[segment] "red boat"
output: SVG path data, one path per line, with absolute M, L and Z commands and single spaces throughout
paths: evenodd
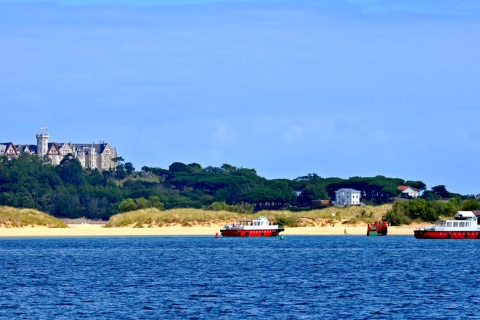
M 386 236 L 388 232 L 388 226 L 385 220 L 383 218 L 382 221 L 376 221 L 372 224 L 368 224 L 367 229 L 367 236 Z
M 434 226 L 427 226 L 421 229 L 414 230 L 414 236 L 418 239 L 480 239 L 480 229 L 478 226 L 478 219 L 472 211 L 458 211 L 455 215 L 453 220 L 437 220 Z
M 280 228 L 276 225 L 270 224 L 267 218 L 263 217 L 258 218 L 253 220 L 238 220 L 234 223 L 230 225 L 225 225 L 223 229 L 220 230 L 222 236 L 229 237 L 269 237 L 278 236 L 280 232 L 284 231 L 284 228 Z

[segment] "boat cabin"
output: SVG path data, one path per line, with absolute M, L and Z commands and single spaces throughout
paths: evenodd
M 269 221 L 265 217 L 261 217 L 252 221 L 252 225 L 258 227 L 267 226 L 269 225 Z
M 225 229 L 250 229 L 248 230 L 257 229 L 275 229 L 279 227 L 276 225 L 271 225 L 269 221 L 266 217 L 260 217 L 253 220 L 247 220 L 249 219 L 242 220 L 238 220 L 234 223 L 231 225 L 224 225 Z
M 469 211 L 458 211 L 455 215 L 453 220 L 437 220 L 434 226 L 429 227 L 425 227 L 425 230 L 440 231 L 475 231 L 479 230 L 478 225 L 478 219 L 473 212 Z

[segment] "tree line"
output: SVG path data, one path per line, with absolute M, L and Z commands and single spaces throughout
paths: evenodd
M 412 181 L 382 176 L 371 177 L 331 178 L 323 178 L 314 173 L 291 180 L 287 179 L 267 179 L 258 175 L 255 169 L 240 168 L 227 164 L 217 167 L 204 167 L 196 163 L 186 164 L 179 162 L 172 163 L 168 168 L 144 167 L 137 172 L 132 164 L 118 157 L 116 170 L 103 171 L 83 169 L 79 161 L 71 155 L 67 155 L 58 166 L 52 166 L 47 159 L 25 153 L 17 158 L 1 157 L 0 162 L 0 204 L 22 208 L 35 208 L 58 217 L 72 218 L 85 217 L 92 219 L 107 219 L 118 212 L 150 207 L 169 209 L 174 208 L 227 208 L 231 210 L 256 211 L 264 209 L 277 209 L 306 210 L 311 206 L 312 200 L 335 199 L 335 191 L 341 188 L 351 188 L 361 191 L 363 201 L 369 204 L 380 204 L 390 202 L 399 194 L 397 187 L 401 185 L 408 185 L 422 190 L 426 200 L 451 199 L 473 199 L 472 195 L 464 196 L 448 192 L 444 186 L 436 186 L 427 191 L 423 181 Z

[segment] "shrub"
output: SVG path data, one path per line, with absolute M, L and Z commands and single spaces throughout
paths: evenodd
M 356 218 L 372 218 L 373 216 L 373 212 L 371 211 L 367 214 L 365 209 L 362 209 L 359 214 L 357 214 Z
M 148 199 L 143 198 L 145 197 L 135 198 L 137 199 L 128 198 L 121 201 L 118 206 L 120 212 L 128 212 L 137 210 L 141 209 L 154 208 L 161 210 L 164 208 L 164 204 L 160 202 L 160 201 L 159 197 L 155 196 L 153 196 Z
M 387 212 L 385 216 L 386 220 L 393 226 L 398 226 L 404 224 L 409 224 L 413 221 L 405 215 L 402 211 L 394 210 L 392 209 Z
M 280 228 L 287 227 L 298 227 L 299 225 L 299 221 L 298 217 L 294 217 L 290 216 L 291 217 L 283 216 L 279 216 L 281 217 L 277 217 L 277 219 L 276 223 Z
M 460 210 L 465 211 L 479 210 L 480 208 L 480 203 L 478 200 L 474 199 L 467 199 L 469 200 L 465 200 L 462 202 Z
M 229 205 L 225 202 L 214 202 L 206 208 L 208 209 L 206 210 L 219 211 L 224 211 L 240 213 L 253 213 L 254 209 L 254 205 L 249 203 L 243 202 L 233 205 Z

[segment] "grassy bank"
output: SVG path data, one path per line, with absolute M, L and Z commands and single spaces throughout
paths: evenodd
M 214 211 L 195 209 L 174 209 L 162 211 L 155 208 L 150 208 L 118 214 L 111 217 L 105 227 L 125 227 L 129 226 L 138 227 L 160 227 L 172 224 L 180 224 L 184 226 L 191 226 L 199 224 L 203 224 L 207 225 L 213 223 L 221 223 L 240 217 L 238 214 L 230 212 L 220 211 Z
M 265 216 L 271 221 L 277 222 L 283 225 L 291 227 L 304 226 L 313 226 L 328 223 L 340 223 L 344 222 L 354 224 L 363 222 L 368 223 L 381 218 L 391 207 L 391 205 L 383 205 L 381 206 L 373 206 L 359 207 L 353 206 L 346 208 L 329 207 L 327 208 L 303 212 L 279 211 L 263 211 L 253 214 L 242 214 L 224 211 L 213 211 L 197 209 L 176 209 L 161 211 L 154 208 L 129 212 L 115 215 L 111 217 L 105 227 L 160 227 L 175 224 L 179 224 L 183 226 L 218 224 L 230 223 L 238 219 L 253 219 L 261 216 Z
M 31 209 L 20 209 L 4 206 L 0 206 L 0 227 L 16 227 L 39 226 L 44 226 L 52 228 L 66 228 L 67 226 L 64 222 L 47 214 L 41 212 L 37 210 Z
M 300 227 L 321 225 L 326 223 L 330 224 L 343 223 L 353 224 L 354 225 L 360 223 L 370 223 L 376 220 L 380 220 L 392 206 L 391 203 L 379 206 L 368 206 L 362 207 L 356 206 L 352 206 L 344 208 L 336 207 L 329 207 L 321 209 L 300 212 L 282 211 L 261 211 L 259 215 L 268 217 L 271 221 L 286 221 L 286 226 L 295 227 Z

